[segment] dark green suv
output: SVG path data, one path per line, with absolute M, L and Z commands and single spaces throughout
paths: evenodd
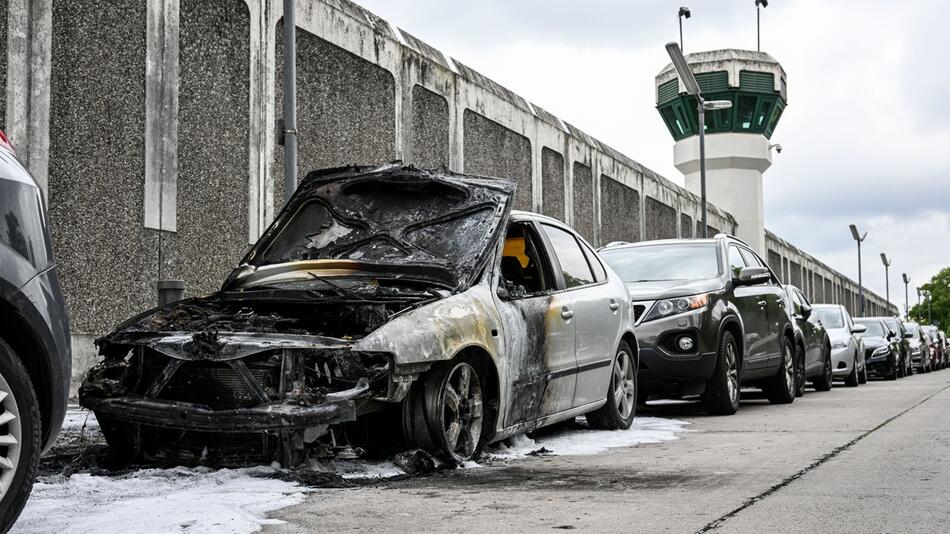
M 601 255 L 627 285 L 634 307 L 637 337 L 640 345 L 639 400 L 644 403 L 650 396 L 680 396 L 700 394 L 705 410 L 711 414 L 734 414 L 739 407 L 741 386 L 762 387 L 771 403 L 791 403 L 795 400 L 794 331 L 784 299 L 784 289 L 777 278 L 757 254 L 741 241 L 722 233 L 712 239 L 668 240 L 612 245 L 599 250 Z

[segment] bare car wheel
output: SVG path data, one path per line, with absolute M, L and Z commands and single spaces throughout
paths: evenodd
M 483 446 L 484 403 L 480 378 L 473 366 L 466 361 L 458 361 L 451 366 L 432 373 L 426 381 L 424 392 L 425 413 L 429 433 L 436 451 L 456 462 L 466 461 L 476 457 Z
M 787 404 L 795 401 L 795 392 L 796 386 L 795 382 L 794 355 L 795 350 L 792 345 L 791 341 L 785 338 L 782 344 L 782 361 L 780 366 L 771 382 L 766 389 L 767 396 L 770 403 L 777 404 Z
M 704 408 L 710 415 L 732 415 L 738 410 L 740 402 L 740 389 L 738 351 L 735 339 L 730 332 L 725 331 L 722 335 L 717 356 L 717 360 L 713 375 L 706 383 L 705 390 L 701 397 Z
M 35 393 L 28 375 L 19 358 L 7 344 L 0 340 L 0 531 L 4 532 L 11 527 L 20 513 L 31 491 L 38 466 L 41 447 L 41 418 Z
M 613 364 L 610 383 L 607 393 L 607 402 L 598 410 L 586 414 L 586 418 L 591 428 L 611 430 L 624 430 L 630 428 L 635 416 L 637 401 L 637 369 L 632 350 L 626 342 L 622 341 L 616 352 Z

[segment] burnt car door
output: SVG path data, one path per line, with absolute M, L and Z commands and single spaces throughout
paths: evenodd
M 504 423 L 505 427 L 534 422 L 541 417 L 570 408 L 576 383 L 575 326 L 572 294 L 559 290 L 551 256 L 535 224 L 529 221 L 510 224 L 499 263 L 498 306 L 502 321 L 505 352 L 504 356 L 508 377 L 508 400 Z
M 573 406 L 578 407 L 604 399 L 609 385 L 612 361 L 616 349 L 614 345 L 621 321 L 620 308 L 615 289 L 607 284 L 606 271 L 596 256 L 579 241 L 571 232 L 553 225 L 542 223 L 541 226 L 556 260 L 554 264 L 560 272 L 560 277 L 566 292 L 573 300 L 576 333 L 575 344 L 577 371 L 576 387 L 573 396 Z

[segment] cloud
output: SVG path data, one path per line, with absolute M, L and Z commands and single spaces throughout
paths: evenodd
M 950 16 L 950 3 L 938 1 L 789 0 L 772 3 L 762 14 L 762 48 L 782 63 L 788 74 L 789 106 L 772 139 L 785 147 L 764 178 L 766 226 L 849 276 L 857 277 L 854 245 L 846 226 L 853 222 L 870 232 L 865 246 L 869 287 L 883 295 L 884 285 L 878 253 L 885 250 L 894 260 L 894 273 L 906 271 L 920 284 L 950 262 L 950 253 L 943 252 L 950 225 L 950 108 L 944 103 L 950 83 L 945 54 L 950 48 L 945 22 Z M 750 0 L 709 1 L 529 1 L 365 0 L 361 4 L 681 185 L 682 177 L 672 165 L 672 141 L 655 110 L 654 76 L 669 61 L 662 44 L 678 37 L 676 12 L 680 4 L 690 5 L 694 16 L 683 24 L 687 51 L 732 47 L 751 48 L 755 45 L 755 13 Z

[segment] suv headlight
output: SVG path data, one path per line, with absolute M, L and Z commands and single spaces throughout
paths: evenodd
M 845 341 L 834 341 L 831 346 L 832 349 L 842 349 L 847 347 L 847 342 Z
M 884 355 L 888 353 L 890 349 L 888 346 L 882 346 L 872 351 L 872 356 L 880 356 Z
M 643 322 L 662 318 L 702 308 L 708 304 L 709 298 L 709 293 L 663 300 L 661 300 L 655 303 L 644 319 Z

